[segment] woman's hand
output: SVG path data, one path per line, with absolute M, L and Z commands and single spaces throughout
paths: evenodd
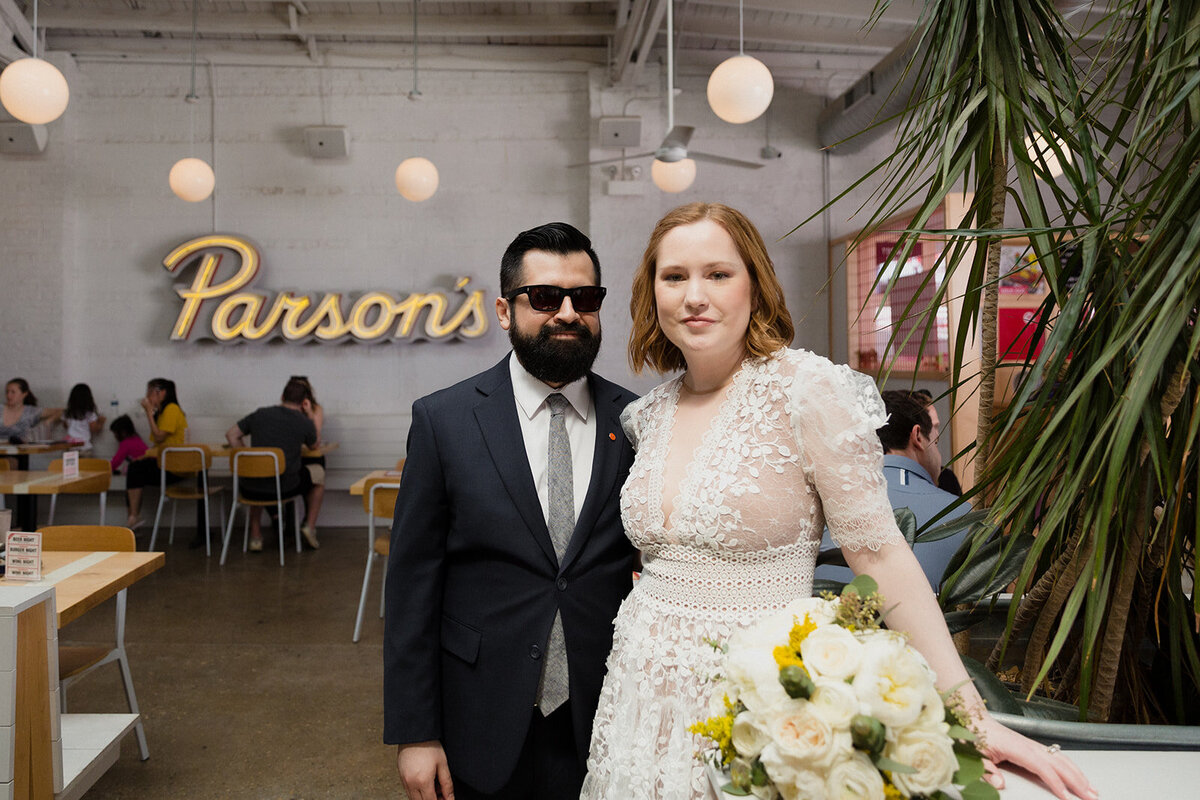
M 152 402 L 148 397 L 144 397 L 140 400 L 140 404 L 147 414 L 152 415 L 154 412 L 154 407 Z
M 979 722 L 978 729 L 985 741 L 984 754 L 988 772 L 987 780 L 998 789 L 1004 788 L 1003 775 L 999 772 L 997 764 L 1007 763 L 1025 770 L 1038 777 L 1057 798 L 1065 800 L 1075 797 L 1085 800 L 1096 800 L 1099 796 L 1082 772 L 1067 755 L 1056 748 L 1049 748 L 1001 724 L 987 713 Z

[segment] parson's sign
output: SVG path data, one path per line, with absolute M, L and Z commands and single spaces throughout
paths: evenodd
M 192 239 L 171 251 L 162 263 L 173 275 L 194 262 L 196 267 L 191 284 L 175 284 L 183 303 L 169 338 L 180 341 L 206 337 L 225 343 L 281 338 L 290 342 L 316 341 L 323 342 L 420 339 L 477 338 L 485 333 L 488 326 L 484 290 L 468 290 L 469 278 L 460 278 L 453 289 L 460 304 L 452 311 L 448 292 L 435 291 L 398 295 L 382 291 L 369 291 L 350 300 L 337 291 L 318 296 L 288 291 L 271 294 L 249 288 L 263 266 L 258 250 L 247 239 L 231 234 L 213 234 Z M 232 276 L 218 282 L 218 269 L 225 258 L 237 259 Z

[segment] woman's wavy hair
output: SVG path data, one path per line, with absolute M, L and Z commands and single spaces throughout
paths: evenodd
M 633 323 L 628 348 L 629 363 L 638 375 L 647 364 L 659 374 L 686 369 L 683 353 L 666 337 L 659 323 L 654 287 L 658 250 L 663 239 L 674 228 L 707 220 L 717 223 L 729 233 L 740 256 L 747 266 L 752 284 L 752 308 L 745 342 L 747 354 L 763 358 L 793 342 L 794 326 L 785 304 L 783 291 L 761 235 L 753 224 L 740 212 L 724 204 L 695 202 L 678 207 L 666 214 L 655 226 L 633 280 L 630 308 Z

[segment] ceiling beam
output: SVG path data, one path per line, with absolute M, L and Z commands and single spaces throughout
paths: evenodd
M 329 13 L 311 13 L 299 21 L 295 30 L 290 26 L 287 16 L 268 13 L 200 15 L 197 28 L 201 36 L 241 35 L 295 37 L 299 35 L 403 38 L 411 36 L 412 13 L 373 15 Z M 613 35 L 614 20 L 611 14 L 581 14 L 561 15 L 540 15 L 427 15 L 420 18 L 422 37 L 510 37 L 518 36 L 601 37 Z M 48 8 L 40 11 L 39 23 L 48 29 L 95 32 L 191 34 L 191 13 L 132 11 L 110 13 L 99 11 L 84 12 Z
M 34 34 L 31 24 L 17 7 L 14 0 L 0 0 L 0 19 L 11 33 L 20 48 L 25 51 L 23 55 L 30 55 L 34 49 Z

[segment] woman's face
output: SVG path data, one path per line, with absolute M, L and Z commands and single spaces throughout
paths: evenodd
M 728 232 L 719 224 L 710 220 L 704 220 L 674 228 L 664 236 L 657 250 L 654 283 L 659 325 L 668 339 L 680 349 L 689 363 L 696 356 L 739 358 L 745 354 L 745 343 L 753 302 L 753 287 L 748 269 Z
M 166 395 L 166 393 L 164 389 L 154 387 L 153 385 L 147 385 L 146 399 L 157 408 L 160 406 Z
M 5 400 L 8 407 L 16 407 L 22 405 L 27 392 L 24 392 L 16 382 L 9 382 L 6 386 Z

